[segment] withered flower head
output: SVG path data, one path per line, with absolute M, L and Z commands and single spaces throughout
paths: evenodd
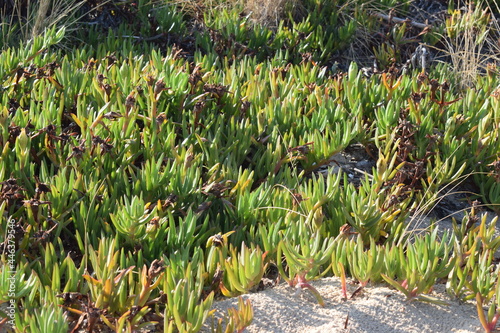
M 198 65 L 196 65 L 193 70 L 191 74 L 189 75 L 188 82 L 193 86 L 195 86 L 198 82 L 202 80 L 202 74 L 201 67 Z
M 109 97 L 109 96 L 111 93 L 111 89 L 112 89 L 111 85 L 107 84 L 104 84 L 103 87 L 103 89 L 108 97 Z
M 219 98 L 223 96 L 224 94 L 229 92 L 229 91 L 226 86 L 219 84 L 205 84 L 204 87 L 204 91 L 215 95 Z
M 411 93 L 411 97 L 414 102 L 417 103 L 417 104 L 421 102 L 421 100 L 425 97 L 425 93 L 421 92 L 417 92 L 415 93 Z
M 35 191 L 37 194 L 42 193 L 47 193 L 51 192 L 51 191 L 48 185 L 43 183 L 38 183 Z
M 222 236 L 223 235 L 217 234 L 213 236 L 212 235 L 213 244 L 214 246 L 219 247 L 223 246 L 224 244 L 224 240 Z
M 111 120 L 116 120 L 118 118 L 123 117 L 123 115 L 117 112 L 113 111 L 112 111 L 103 115 L 104 118 Z
M 156 277 L 162 273 L 165 270 L 164 261 L 162 260 L 155 259 L 151 264 L 149 269 L 148 272 L 149 277 L 152 279 Z
M 159 125 L 163 124 L 166 120 L 166 114 L 163 112 L 159 114 L 156 118 L 156 123 Z
M 107 77 L 105 77 L 102 73 L 98 73 L 96 77 L 97 80 L 100 85 L 102 85 L 104 83 L 104 79 L 107 79 Z
M 251 104 L 249 101 L 243 101 L 240 107 L 240 113 L 244 115 L 248 110 L 250 108 Z
M 72 154 L 65 160 L 68 161 L 73 157 L 80 158 L 81 158 L 84 152 L 85 152 L 85 148 L 82 143 L 82 145 L 73 147 L 72 150 Z
M 428 78 L 426 74 L 422 72 L 418 74 L 417 78 L 417 82 L 421 83 L 425 82 Z
M 170 206 L 174 206 L 176 201 L 178 200 L 178 196 L 174 194 L 170 194 L 164 202 L 162 206 L 162 208 L 165 208 Z
M 147 75 L 146 79 L 145 79 L 149 87 L 150 85 L 150 87 L 153 86 L 155 80 L 153 76 L 151 75 Z
M 112 55 L 108 55 L 104 58 L 107 59 L 108 63 L 108 68 L 110 67 L 117 62 L 118 59 L 117 58 L 114 54 L 110 54 Z
M 162 91 L 166 89 L 166 86 L 163 80 L 161 79 L 157 81 L 155 85 L 154 92 L 155 97 L 157 97 Z
M 432 89 L 433 91 L 437 89 L 439 86 L 440 85 L 436 79 L 431 79 L 429 83 L 431 87 L 431 91 Z
M 46 65 L 47 71 L 47 75 L 49 76 L 53 76 L 56 68 L 60 67 L 61 66 L 54 61 Z
M 39 79 L 44 77 L 45 75 L 45 71 L 43 67 L 41 67 L 36 70 L 36 78 Z
M 445 81 L 441 86 L 442 90 L 445 91 L 449 91 L 450 87 L 448 81 Z
M 197 114 L 201 113 L 206 104 L 206 102 L 204 101 L 199 101 L 195 103 L 193 111 L 196 115 Z
M 128 95 L 125 102 L 126 109 L 129 110 L 133 107 L 135 106 L 136 100 L 133 95 L 133 93 L 132 93 Z

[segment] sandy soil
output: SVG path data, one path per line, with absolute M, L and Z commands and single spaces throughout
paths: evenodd
M 346 301 L 342 301 L 341 286 L 338 278 L 325 278 L 312 283 L 319 291 L 326 303 L 324 308 L 319 306 L 312 295 L 308 291 L 304 290 L 297 295 L 294 289 L 283 283 L 274 288 L 257 293 L 243 295 L 243 299 L 250 299 L 254 310 L 254 319 L 251 325 L 247 328 L 245 332 L 271 332 L 275 333 L 284 332 L 316 333 L 325 332 L 365 332 L 369 333 L 384 332 L 404 333 L 413 332 L 482 332 L 474 302 L 461 303 L 446 294 L 444 285 L 436 285 L 432 296 L 449 302 L 450 306 L 441 306 L 420 302 L 405 302 L 405 296 L 384 286 L 366 287 L 362 293 Z M 223 316 L 229 307 L 237 307 L 237 298 L 215 302 L 216 316 Z M 350 294 L 358 287 L 350 284 L 349 288 Z M 210 332 L 207 326 L 205 332 Z M 206 324 L 211 322 L 210 318 Z

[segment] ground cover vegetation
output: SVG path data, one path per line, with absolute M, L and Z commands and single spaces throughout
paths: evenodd
M 360 284 L 387 282 L 411 300 L 446 303 L 427 295 L 438 280 L 446 282 L 449 294 L 478 306 L 478 324 L 490 333 L 500 316 L 500 267 L 496 255 L 500 240 L 495 234 L 496 218 L 489 224 L 481 210 L 500 211 L 500 96 L 497 61 L 499 36 L 496 3 L 444 3 L 443 18 L 424 21 L 403 20 L 415 11 L 413 1 L 204 1 L 28 1 L 4 1 L 0 33 L 0 205 L 2 245 L 0 291 L 1 329 L 18 332 L 137 331 L 196 332 L 212 316 L 211 307 L 215 298 L 236 296 L 265 287 L 265 282 L 278 276 L 294 287 L 309 289 L 321 305 L 325 303 L 310 281 L 331 274 L 342 278 L 346 302 L 350 298 L 344 286 L 348 277 Z M 415 226 L 411 221 L 428 213 L 442 198 L 466 183 L 474 189 L 464 218 L 442 235 L 438 224 Z M 363 145 L 374 168 L 355 181 L 345 172 L 334 173 L 334 155 L 356 143 Z M 243 300 L 212 328 L 218 332 L 241 331 L 252 322 L 252 305 Z M 12 302 L 16 308 L 13 322 L 6 306 Z M 14 270 L 15 288 L 9 283 Z

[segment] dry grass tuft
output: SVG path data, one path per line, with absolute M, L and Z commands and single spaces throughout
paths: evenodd
M 27 41 L 43 33 L 45 29 L 56 26 L 58 27 L 65 26 L 67 30 L 72 25 L 78 21 L 78 17 L 75 17 L 75 12 L 86 2 L 83 0 L 41 0 L 37 1 L 31 0 L 25 1 L 14 1 L 12 5 L 0 7 L 0 18 L 3 23 L 1 41 L 3 46 L 15 45 L 23 41 Z
M 303 15 L 304 8 L 302 2 L 299 0 L 246 0 L 244 3 L 245 12 L 250 15 L 253 21 L 259 24 L 272 28 L 276 28 L 279 24 L 280 20 L 286 19 L 288 14 L 291 13 L 293 17 Z
M 497 18 L 490 15 L 493 11 L 490 5 L 486 5 L 484 10 L 469 1 L 453 14 L 447 21 L 447 35 L 443 38 L 445 47 L 444 52 L 450 59 L 451 65 L 459 80 L 461 88 L 470 88 L 475 86 L 479 77 L 491 70 L 496 68 L 499 61 L 500 46 L 499 42 L 500 25 Z

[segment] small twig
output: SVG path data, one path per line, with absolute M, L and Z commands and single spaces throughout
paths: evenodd
M 351 299 L 356 298 L 354 297 L 359 296 L 357 295 L 361 293 L 360 292 L 364 289 L 364 286 L 362 285 L 358 287 L 352 294 L 350 298 Z
M 373 175 L 363 170 L 357 168 L 353 168 L 353 170 L 359 173 L 369 177 L 371 179 L 373 179 Z
M 120 37 L 125 38 L 130 38 L 142 41 L 150 41 L 154 40 L 159 39 L 165 36 L 167 34 L 162 33 L 157 35 L 149 37 L 136 36 L 132 35 L 123 35 Z
M 404 19 L 391 16 L 380 13 L 378 13 L 374 12 L 373 15 L 377 17 L 381 18 L 387 21 L 392 21 L 398 23 L 406 23 L 418 28 L 423 29 L 428 28 L 432 28 L 432 26 L 431 25 L 417 22 L 415 22 L 409 19 Z

